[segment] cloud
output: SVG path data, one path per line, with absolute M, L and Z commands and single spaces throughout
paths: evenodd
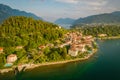
M 58 2 L 67 3 L 71 5 L 73 4 L 75 8 L 74 9 L 79 8 L 77 10 L 80 9 L 82 7 L 82 8 L 87 9 L 87 10 L 90 9 L 91 10 L 93 9 L 95 11 L 95 10 L 99 10 L 102 9 L 108 3 L 108 0 L 54 0 Z M 91 9 L 91 8 L 93 8 Z
M 103 0 L 100 1 L 88 2 L 85 3 L 89 5 L 92 6 L 103 6 L 107 4 L 107 1 L 101 1 Z
M 56 0 L 54 1 L 65 3 L 82 3 L 86 4 L 95 5 L 105 4 L 107 1 L 108 0 Z
M 108 13 L 116 11 L 120 11 L 120 4 L 119 6 L 120 0 L 51 0 L 58 3 L 60 3 L 62 4 L 58 7 L 62 10 L 59 12 L 59 15 L 57 15 L 57 19 L 59 17 L 69 17 L 74 18 L 85 17 L 91 15 L 99 14 L 104 13 Z M 62 13 L 64 12 L 65 14 Z
M 57 2 L 68 3 L 78 3 L 80 1 L 76 0 L 56 0 Z

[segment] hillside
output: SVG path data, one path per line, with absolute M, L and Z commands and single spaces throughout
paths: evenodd
M 120 23 L 120 11 L 115 11 L 117 12 L 108 13 L 96 15 L 89 16 L 84 18 L 79 18 L 79 19 L 75 21 L 73 25 L 87 24 L 94 24 L 92 23 L 97 24 L 111 24 L 111 23 L 115 24 Z
M 58 48 L 53 48 L 54 44 L 56 46 L 57 41 L 59 44 L 60 40 L 64 37 L 64 35 L 67 31 L 65 29 L 61 28 L 58 26 L 52 23 L 47 22 L 40 20 L 36 20 L 32 18 L 28 18 L 23 16 L 13 16 L 11 17 L 10 17 L 6 20 L 0 25 L 0 48 L 3 49 L 4 49 L 0 55 L 0 59 L 1 63 L 0 64 L 0 68 L 5 66 L 3 65 L 5 65 L 7 61 L 6 57 L 13 54 L 17 55 L 18 59 L 15 64 L 23 64 L 31 62 L 34 63 L 39 63 L 48 61 L 53 60 L 58 60 L 62 58 L 64 48 L 59 50 Z M 61 51 L 61 52 L 59 55 L 58 52 Z
M 39 17 L 32 13 L 28 13 L 24 11 L 16 10 L 18 9 L 13 9 L 10 7 L 6 5 L 0 4 L 0 23 L 4 21 L 2 20 L 4 20 L 11 16 L 22 16 L 31 17 L 38 20 L 38 19 L 42 19 L 43 18 Z
M 0 44 L 0 46 L 5 47 L 10 47 L 22 45 L 25 46 L 29 46 L 31 48 L 38 47 L 38 45 L 47 43 L 51 42 L 51 43 L 55 41 L 53 40 L 55 40 L 62 37 L 64 32 L 63 31 L 65 30 L 61 29 L 56 29 L 59 27 L 56 25 L 51 23 L 45 22 L 41 20 L 35 20 L 32 18 L 22 17 L 18 16 L 15 16 L 11 17 L 3 22 L 3 23 L 0 27 L 0 39 L 1 37 L 0 42 L 3 42 L 1 43 Z

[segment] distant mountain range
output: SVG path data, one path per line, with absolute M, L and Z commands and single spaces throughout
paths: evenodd
M 90 24 L 97 23 L 95 24 L 101 23 L 99 24 L 103 24 L 107 23 L 105 24 L 109 23 L 107 24 L 112 23 L 116 23 L 114 24 L 119 23 L 120 23 L 120 11 L 115 11 L 117 12 L 107 13 L 96 15 L 89 16 L 84 18 L 80 18 L 76 20 L 73 24 L 73 25 L 86 24 Z
M 37 16 L 36 15 L 32 13 L 28 13 L 24 11 L 21 11 L 16 9 L 12 9 L 12 8 L 6 5 L 2 4 L 0 4 L 0 23 L 4 21 L 6 19 L 11 16 L 22 16 L 31 17 L 35 19 L 39 19 L 42 20 L 42 18 Z
M 54 22 L 57 24 L 73 24 L 73 23 L 75 20 L 71 18 L 62 18 L 58 19 Z
M 75 20 L 76 19 L 68 18 L 60 18 L 58 19 L 54 22 L 54 23 L 64 27 L 67 28 L 73 24 Z
M 93 24 L 120 24 L 120 11 L 116 11 L 111 13 L 106 13 L 102 14 L 94 15 L 82 18 L 77 19 L 77 20 L 69 18 L 61 18 L 55 21 L 54 23 L 58 24 L 62 26 L 62 24 L 64 28 L 66 25 L 70 27 L 70 26 L 75 27 L 73 26 L 80 25 Z
M 53 23 L 55 23 L 64 27 L 68 27 L 72 25 L 78 25 L 83 24 L 81 25 L 86 24 L 100 24 L 98 23 L 103 24 L 112 24 L 110 23 L 117 24 L 115 23 L 119 24 L 118 23 L 120 24 L 120 11 L 115 11 L 117 12 L 107 13 L 97 15 L 87 16 L 89 17 L 80 18 L 76 20 L 71 18 L 62 18 L 58 19 Z M 0 23 L 4 21 L 6 19 L 11 16 L 22 16 L 31 17 L 35 19 L 39 19 L 42 20 L 42 18 L 37 16 L 36 15 L 32 13 L 28 13 L 24 11 L 16 10 L 18 9 L 13 9 L 10 7 L 6 5 L 2 4 L 0 4 Z

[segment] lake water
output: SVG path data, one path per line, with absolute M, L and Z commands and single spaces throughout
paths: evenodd
M 22 74 L 18 76 L 16 80 L 120 80 L 120 39 L 116 40 L 111 40 L 99 41 L 98 40 L 99 48 L 98 52 L 94 55 L 88 60 L 68 63 L 66 64 L 61 64 L 46 66 L 41 66 L 41 67 L 30 70 L 27 71 L 22 73 Z M 5 74 L 1 75 L 0 73 L 0 80 L 15 80 L 14 77 L 13 72 Z

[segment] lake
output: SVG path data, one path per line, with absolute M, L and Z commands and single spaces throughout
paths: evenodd
M 55 65 L 43 66 L 30 70 L 26 70 L 28 71 L 21 73 L 18 77 L 17 75 L 17 79 L 14 79 L 14 77 L 13 72 L 5 74 L 0 74 L 0 80 L 120 80 L 120 39 L 115 39 L 117 40 L 109 40 L 97 41 L 99 46 L 99 48 L 98 52 L 94 55 L 88 60 L 83 61 L 73 62 L 65 64 L 59 64 Z

